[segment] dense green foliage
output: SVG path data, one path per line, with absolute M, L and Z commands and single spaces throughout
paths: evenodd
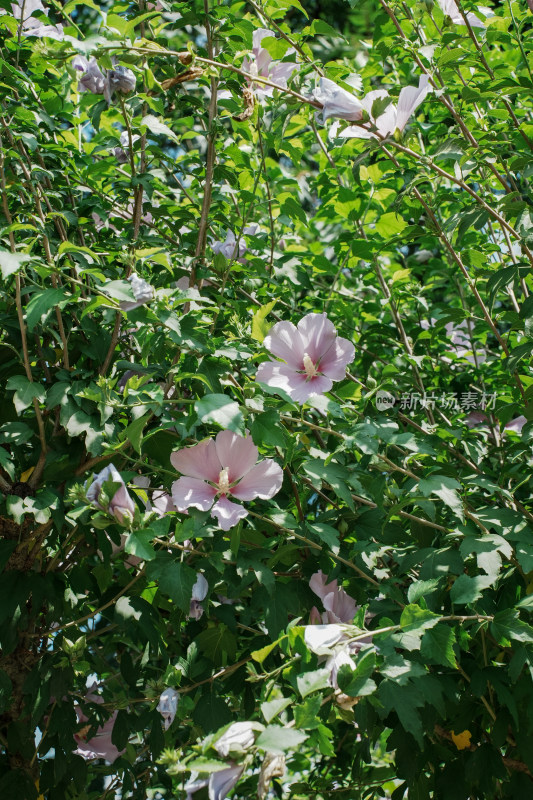
M 533 625 L 532 376 L 533 320 L 532 72 L 531 13 L 523 0 L 486 8 L 394 0 L 334 2 L 200 0 L 97 4 L 91 0 L 49 1 L 23 0 L 0 16 L 2 107 L 0 117 L 0 567 L 0 797 L 39 800 L 280 798 L 530 799 L 533 786 Z M 239 524 L 224 525 L 209 510 L 180 506 L 171 455 L 225 431 L 251 438 L 274 476 L 270 490 L 243 495 Z M 356 353 L 331 390 L 298 403 L 286 388 L 255 380 L 260 365 L 270 359 L 272 325 L 324 313 Z M 389 102 L 402 104 L 426 74 L 430 80 L 402 124 Z M 320 365 L 309 348 L 299 366 L 298 381 L 313 382 Z M 231 464 L 220 461 L 212 493 L 223 499 Z M 374 131 L 368 138 L 344 138 L 349 125 Z M 383 90 L 357 119 L 358 98 Z M 337 584 L 317 597 L 318 573 Z M 178 706 L 167 713 L 159 697 L 166 689 Z M 109 761 L 87 754 L 97 739 Z M 345 91 L 332 100 L 324 76 Z M 252 52 L 257 29 L 272 31 Z

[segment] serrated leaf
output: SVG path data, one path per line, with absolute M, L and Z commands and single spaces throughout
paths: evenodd
M 331 669 L 325 668 L 320 669 L 305 673 L 297 677 L 297 682 L 298 690 L 303 698 L 304 697 L 313 692 L 318 691 L 330 686 L 330 681 Z
M 293 703 L 293 698 L 277 698 L 271 701 L 261 703 L 261 711 L 267 724 L 278 715 L 286 708 Z M 252 658 L 254 655 L 252 652 Z
M 276 725 L 269 725 L 260 735 L 255 742 L 258 749 L 277 754 L 283 754 L 286 752 L 297 749 L 309 736 L 300 731 Z
M 483 575 L 473 576 L 462 574 L 455 580 L 450 592 L 450 598 L 453 604 L 464 604 L 473 603 L 481 597 L 484 589 L 488 588 L 492 584 L 493 580 L 490 576 Z
M 224 429 L 228 429 L 238 433 L 242 433 L 244 424 L 244 418 L 237 402 L 233 401 L 230 397 L 224 394 L 210 394 L 196 401 L 195 406 L 196 413 L 201 422 L 215 424 Z
M 42 386 L 34 382 L 29 381 L 25 376 L 13 376 L 7 381 L 6 388 L 14 391 L 13 402 L 18 415 L 32 404 L 34 399 L 37 399 L 39 403 L 43 403 L 46 398 L 46 391 Z

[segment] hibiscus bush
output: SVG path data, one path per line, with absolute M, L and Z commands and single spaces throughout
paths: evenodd
M 531 11 L 523 0 L 478 7 L 472 0 L 187 0 L 94 3 L 90 0 L 19 0 L 1 5 L 2 108 L 0 115 L 0 371 L 0 797 L 21 800 L 220 800 L 234 798 L 445 800 L 530 799 L 533 786 L 533 609 L 532 390 L 533 321 L 532 68 Z

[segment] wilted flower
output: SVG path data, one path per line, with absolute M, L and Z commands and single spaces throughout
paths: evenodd
M 273 33 L 267 29 L 256 29 L 253 33 L 252 51 L 253 55 L 252 60 L 247 57 L 243 60 L 243 70 L 254 76 L 259 76 L 269 80 L 281 87 L 286 88 L 288 80 L 294 71 L 300 68 L 296 62 L 285 62 L 273 60 L 269 53 L 261 44 L 262 40 L 267 37 L 274 37 Z M 259 99 L 266 96 L 272 96 L 274 91 L 272 86 L 247 80 Z M 292 48 L 289 53 L 295 52 Z
M 356 613 L 358 608 L 355 602 L 343 589 L 338 587 L 337 580 L 334 580 L 328 584 L 326 576 L 320 570 L 311 577 L 309 584 L 311 589 L 317 596 L 321 598 L 323 605 L 326 610 L 322 615 L 322 622 L 327 623 L 347 623 L 352 622 Z M 318 611 L 314 609 L 316 613 L 314 616 L 320 618 Z
M 227 757 L 231 752 L 236 753 L 241 753 L 253 745 L 255 741 L 253 724 L 249 722 L 237 722 L 230 725 L 225 732 L 213 745 L 220 756 Z
M 116 709 L 102 727 L 99 727 L 94 736 L 87 741 L 86 736 L 92 726 L 87 725 L 75 734 L 74 737 L 77 747 L 73 752 L 86 760 L 101 758 L 112 763 L 126 751 L 123 748 L 120 752 L 111 740 L 114 726 L 118 713 Z M 96 686 L 94 683 L 89 689 L 86 695 L 86 701 L 101 704 L 104 702 L 102 697 L 94 692 Z M 79 723 L 88 722 L 88 718 L 83 713 L 80 706 L 76 704 L 75 709 L 76 715 Z
M 338 337 L 334 326 L 325 314 L 310 313 L 301 319 L 296 328 L 291 322 L 285 321 L 276 323 L 264 340 L 264 345 L 272 354 L 286 362 L 268 361 L 259 365 L 255 380 L 283 390 L 296 402 L 303 403 L 313 394 L 322 394 L 331 390 L 334 381 L 342 380 L 345 376 L 346 366 L 354 359 L 355 351 L 353 344 L 346 339 Z
M 169 728 L 173 722 L 177 711 L 177 706 L 179 698 L 179 694 L 178 691 L 172 688 L 166 688 L 161 695 L 157 707 L 157 711 L 159 711 L 163 717 L 165 731 Z
M 99 67 L 95 58 L 88 59 L 78 54 L 72 61 L 72 66 L 82 74 L 79 80 L 78 87 L 78 92 L 87 91 L 97 94 L 103 94 L 105 89 L 106 79 Z
M 192 590 L 192 595 L 188 617 L 196 620 L 200 619 L 204 612 L 204 609 L 201 603 L 205 598 L 209 587 L 206 579 L 201 573 L 197 573 L 197 578 Z
M 210 439 L 171 455 L 171 464 L 184 475 L 172 484 L 172 498 L 179 512 L 191 507 L 204 511 L 211 509 L 211 516 L 217 518 L 219 526 L 226 532 L 249 514 L 245 509 L 228 500 L 228 496 L 245 502 L 256 498 L 269 499 L 280 490 L 282 482 L 282 471 L 278 464 L 270 458 L 256 463 L 259 451 L 249 436 L 243 437 L 226 429 L 217 434 L 215 440 Z
M 128 279 L 131 284 L 132 292 L 135 299 L 134 301 L 121 301 L 119 304 L 121 309 L 125 311 L 130 311 L 139 307 L 152 300 L 154 295 L 153 287 L 143 279 L 139 277 L 136 273 L 132 273 Z
M 208 796 L 209 800 L 224 800 L 235 785 L 242 774 L 244 767 L 232 764 L 229 768 L 212 773 L 209 778 L 202 779 L 198 779 L 198 773 L 193 773 L 190 780 L 185 784 L 184 788 L 187 793 L 186 800 L 192 800 L 192 795 L 199 790 L 208 786 Z
M 448 16 L 455 25 L 465 25 L 465 21 L 459 10 L 455 0 L 438 0 L 439 5 L 444 14 Z M 471 27 L 486 28 L 485 23 L 478 18 L 473 12 L 467 12 L 465 15 Z
M 115 91 L 120 93 L 127 94 L 136 89 L 136 78 L 134 73 L 128 68 L 118 65 L 107 72 L 106 79 L 106 84 L 104 92 L 105 98 L 109 104 L 112 96 Z
M 99 473 L 93 475 L 93 480 L 87 492 L 87 499 L 99 508 L 106 511 L 117 519 L 118 523 L 125 524 L 126 519 L 132 519 L 135 512 L 135 504 L 127 491 L 126 486 L 120 474 L 114 466 L 110 464 Z M 110 500 L 107 507 L 102 506 L 99 501 L 103 487 L 106 482 L 111 482 L 118 485 L 118 487 Z
M 362 119 L 363 115 L 363 107 L 359 99 L 349 92 L 328 78 L 320 78 L 319 86 L 314 93 L 314 99 L 323 104 L 322 113 L 322 121 L 325 122 L 329 117 L 333 117 L 353 121 L 358 121 Z
M 372 111 L 374 103 L 389 97 L 388 92 L 383 89 L 373 90 L 363 97 L 360 102 L 362 107 L 377 130 L 377 134 L 383 138 L 395 133 L 403 131 L 410 117 L 423 101 L 430 90 L 429 79 L 426 74 L 419 77 L 419 87 L 411 86 L 404 87 L 400 92 L 397 106 L 390 102 L 383 112 L 377 118 L 373 116 Z M 341 131 L 334 130 L 333 134 L 342 138 L 375 138 L 376 134 L 366 128 L 353 125 Z

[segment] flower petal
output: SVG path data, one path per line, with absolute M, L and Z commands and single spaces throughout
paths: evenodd
M 172 499 L 178 511 L 182 512 L 188 508 L 193 507 L 203 511 L 209 510 L 217 493 L 217 489 L 202 481 L 196 478 L 182 477 L 172 484 Z
M 254 466 L 231 491 L 232 496 L 244 501 L 251 500 L 258 497 L 262 499 L 269 499 L 275 495 L 280 489 L 283 481 L 283 473 L 281 468 L 276 462 L 271 459 L 265 459 Z
M 321 314 L 311 313 L 303 317 L 298 324 L 298 331 L 300 332 L 303 344 L 304 352 L 308 354 L 315 364 L 330 349 L 334 342 L 337 334 L 335 327 L 324 312 Z
M 306 381 L 306 375 L 297 375 L 297 380 L 293 389 L 289 392 L 291 399 L 295 402 L 302 404 L 308 400 L 313 395 L 321 395 L 331 390 L 332 386 L 332 380 L 328 377 L 323 375 L 319 375 Z
M 244 770 L 243 766 L 238 765 L 212 773 L 209 779 L 208 790 L 208 794 L 209 800 L 224 800 L 228 794 L 238 781 Z
M 173 466 L 180 472 L 188 477 L 217 482 L 222 466 L 218 458 L 214 440 L 210 439 L 188 448 L 172 453 L 170 459 Z
M 334 343 L 320 361 L 319 368 L 324 375 L 334 381 L 342 380 L 345 377 L 347 364 L 351 363 L 354 359 L 355 355 L 355 349 L 353 344 L 348 340 L 338 336 Z
M 220 528 L 226 532 L 249 514 L 243 507 L 231 502 L 223 495 L 213 507 L 211 512 L 211 516 L 217 519 Z
M 319 598 L 323 600 L 325 596 L 331 592 L 336 591 L 338 586 L 336 579 L 327 584 L 327 576 L 320 570 L 312 575 L 309 581 L 309 585 L 311 589 Z
M 419 79 L 419 83 L 418 87 L 410 86 L 405 87 L 401 90 L 398 101 L 396 124 L 396 128 L 402 131 L 406 125 L 409 119 L 416 109 L 423 101 L 430 90 L 429 79 L 428 75 L 421 75 Z
M 314 653 L 318 655 L 322 655 L 330 653 L 333 646 L 340 641 L 344 634 L 342 628 L 334 624 L 321 624 L 317 625 L 309 625 L 304 628 L 304 640 L 307 647 Z
M 215 441 L 216 452 L 222 468 L 228 469 L 228 477 L 230 484 L 239 479 L 244 475 L 253 467 L 258 458 L 258 450 L 250 436 L 243 437 L 229 430 L 224 430 L 217 434 Z
M 256 374 L 256 380 L 264 383 L 270 386 L 279 388 L 286 392 L 295 402 L 304 403 L 312 394 L 321 394 L 328 391 L 332 388 L 332 382 L 328 377 L 321 375 L 308 379 L 306 375 L 298 372 L 289 365 L 273 362 L 262 362 Z
M 270 330 L 264 340 L 264 346 L 275 356 L 282 359 L 295 369 L 303 369 L 303 364 L 304 346 L 298 329 L 289 321 L 283 321 L 275 324 Z

